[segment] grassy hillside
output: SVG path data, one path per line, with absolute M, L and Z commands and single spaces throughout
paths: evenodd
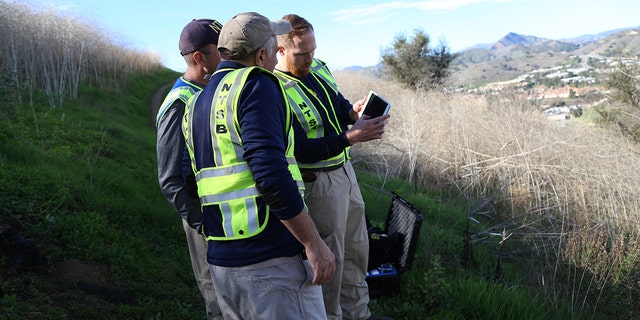
M 2 175 L 0 182 L 0 206 L 3 210 L 0 220 L 5 236 L 11 229 L 38 247 L 20 264 L 14 257 L 24 257 L 17 251 L 12 253 L 3 246 L 0 319 L 171 319 L 202 318 L 204 309 L 190 270 L 188 255 L 178 218 L 160 194 L 155 175 L 154 131 L 149 119 L 149 100 L 153 90 L 175 78 L 176 73 L 161 70 L 153 75 L 133 77 L 119 92 L 81 88 L 77 100 L 68 101 L 64 108 L 47 107 L 45 94 L 38 95 L 33 106 L 13 103 L 3 107 L 0 123 L 0 147 Z M 425 217 L 414 268 L 403 276 L 403 288 L 399 296 L 378 298 L 371 304 L 375 309 L 400 319 L 443 318 L 454 315 L 462 320 L 475 313 L 482 318 L 507 318 L 511 310 L 464 303 L 471 296 L 479 296 L 487 285 L 493 292 L 485 298 L 500 304 L 509 301 L 509 308 L 528 310 L 533 298 L 536 312 L 546 308 L 543 300 L 526 288 L 515 289 L 462 272 L 458 275 L 452 272 L 448 250 L 461 251 L 459 237 L 465 224 L 463 201 L 415 191 L 404 179 L 382 182 L 377 175 L 360 170 L 359 174 L 370 217 L 375 224 L 382 223 L 390 203 L 389 190 L 394 189 L 420 208 Z M 544 319 L 554 312 L 545 311 L 536 319 Z M 38 252 L 47 261 L 37 260 Z
M 369 218 L 377 225 L 383 224 L 392 189 L 410 201 L 425 216 L 412 269 L 401 276 L 401 293 L 372 300 L 373 312 L 401 319 L 632 319 L 640 318 L 640 237 L 640 180 L 634 170 L 640 166 L 639 147 L 619 132 L 592 122 L 575 121 L 561 128 L 540 115 L 538 105 L 516 94 L 476 95 L 409 91 L 365 73 L 336 72 L 336 78 L 345 96 L 356 102 L 372 88 L 392 102 L 391 117 L 384 140 L 353 146 L 352 153 Z M 133 71 L 103 55 L 93 63 L 118 66 L 107 84 L 89 76 L 74 83 L 77 77 L 63 78 L 57 85 L 24 81 L 12 66 L 29 67 L 0 52 L 0 319 L 204 319 L 204 306 L 194 281 L 179 218 L 163 198 L 156 181 L 155 136 L 148 106 L 153 92 L 179 75 L 156 65 Z M 54 60 L 38 60 L 40 69 L 56 64 Z M 84 68 L 84 58 L 76 56 L 76 70 Z M 75 87 L 65 81 L 77 84 L 76 90 L 58 91 L 50 89 Z M 62 48 L 52 35 L 48 42 L 55 48 Z M 14 48 L 29 53 L 33 48 L 27 45 Z M 0 22 L 13 16 L 0 13 Z
M 155 173 L 154 130 L 149 120 L 149 102 L 152 91 L 176 77 L 174 72 L 160 70 L 153 75 L 133 77 L 119 92 L 81 87 L 77 100 L 68 101 L 64 108 L 47 107 L 45 94 L 37 95 L 33 106 L 15 103 L 4 105 L 0 122 L 0 165 L 3 174 L 0 180 L 0 223 L 3 237 L 18 232 L 23 238 L 21 242 L 2 241 L 0 319 L 171 319 L 202 318 L 204 309 L 192 276 L 186 247 L 178 218 L 160 194 Z M 526 287 L 515 289 L 458 268 L 450 253 L 458 254 L 462 249 L 460 239 L 466 222 L 464 202 L 442 194 L 419 192 L 403 179 L 381 180 L 380 176 L 369 171 L 359 170 L 360 181 L 370 217 L 374 224 L 382 225 L 390 202 L 389 189 L 399 192 L 422 211 L 425 218 L 413 269 L 402 276 L 403 289 L 398 296 L 377 298 L 371 303 L 374 310 L 402 319 L 430 318 L 435 319 L 479 317 L 509 319 L 514 308 L 530 315 L 535 319 L 545 319 L 561 313 L 548 308 L 542 297 Z M 493 300 L 492 304 L 466 303 L 472 297 Z M 491 287 L 491 293 L 485 296 L 484 290 Z
M 68 101 L 64 108 L 49 108 L 44 95 L 36 95 L 34 105 L 23 104 L 3 105 L 0 123 L 0 166 L 2 173 L 0 180 L 0 226 L 2 233 L 1 319 L 137 319 L 150 318 L 177 319 L 200 316 L 201 299 L 193 281 L 183 233 L 178 218 L 159 192 L 155 170 L 155 134 L 149 120 L 149 98 L 154 89 L 176 77 L 175 72 L 159 71 L 153 76 L 139 76 L 132 79 L 122 91 L 106 91 L 87 88 L 81 89 L 77 100 Z M 35 243 L 40 251 L 32 250 Z

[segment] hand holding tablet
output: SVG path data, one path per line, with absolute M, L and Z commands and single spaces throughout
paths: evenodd
M 367 96 L 365 100 L 363 110 L 363 114 L 368 115 L 372 118 L 374 118 L 385 115 L 387 114 L 391 106 L 391 104 L 386 100 L 373 91 L 370 91 Z
M 370 91 L 366 97 L 353 105 L 354 111 L 357 109 L 359 118 L 355 122 L 350 129 L 346 131 L 346 137 L 350 145 L 354 145 L 356 143 L 370 141 L 384 138 L 385 128 L 389 117 L 388 113 L 391 105 L 388 101 L 377 94 L 373 91 Z M 362 115 L 367 115 L 366 119 Z

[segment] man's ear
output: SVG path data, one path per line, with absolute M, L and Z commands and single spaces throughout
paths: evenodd
M 196 63 L 196 64 L 201 65 L 205 64 L 204 63 L 204 58 L 202 53 L 198 51 L 195 51 L 193 54 L 193 58 Z
M 266 49 L 262 48 L 261 48 L 257 50 L 254 56 L 254 61 L 257 66 L 264 67 L 264 60 L 265 62 L 264 55 L 266 55 L 267 54 Z

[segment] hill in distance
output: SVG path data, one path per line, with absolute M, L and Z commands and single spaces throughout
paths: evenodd
M 457 58 L 451 63 L 452 83 L 457 87 L 479 87 L 493 83 L 514 80 L 534 73 L 540 76 L 547 76 L 540 70 L 547 70 L 559 67 L 572 68 L 585 68 L 596 74 L 597 65 L 603 66 L 615 59 L 624 58 L 633 58 L 637 59 L 640 54 L 640 27 L 634 27 L 606 31 L 596 34 L 589 34 L 567 39 L 552 39 L 542 38 L 530 35 L 523 35 L 511 32 L 494 43 L 488 44 L 479 44 L 467 49 L 457 52 Z M 347 71 L 374 73 L 380 72 L 381 64 L 369 67 L 354 66 L 343 69 Z
M 478 86 L 496 82 L 511 80 L 538 70 L 552 68 L 559 66 L 571 66 L 575 67 L 584 66 L 585 60 L 596 59 L 603 62 L 607 60 L 624 57 L 637 57 L 640 52 L 640 27 L 627 29 L 608 31 L 593 35 L 584 35 L 576 38 L 560 40 L 541 38 L 533 36 L 510 33 L 490 46 L 477 47 L 459 52 L 451 67 L 454 83 L 466 86 Z

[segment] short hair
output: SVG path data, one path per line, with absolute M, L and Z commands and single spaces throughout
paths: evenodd
M 188 66 L 196 65 L 196 60 L 195 62 L 194 53 L 196 52 L 191 52 L 193 53 L 190 53 L 183 55 L 183 57 L 186 62 Z
M 183 55 L 183 57 L 186 62 L 188 66 L 197 65 L 197 63 L 194 56 L 195 54 L 195 52 L 199 52 L 202 54 L 207 55 L 211 53 L 207 50 L 204 50 L 204 47 L 187 54 Z
M 263 47 L 264 47 L 266 51 L 268 56 L 271 57 L 275 54 L 277 49 L 274 49 L 274 47 L 277 47 L 277 40 L 276 36 L 273 36 L 269 38 Z
M 305 34 L 310 31 L 314 31 L 312 24 L 307 20 L 299 15 L 293 14 L 288 14 L 284 16 L 283 15 L 282 20 L 286 20 L 290 22 L 291 26 L 291 30 L 286 34 L 277 36 L 281 45 L 288 44 L 292 44 L 292 38 L 296 36 L 301 36 Z
M 235 58 L 231 58 L 231 60 L 242 62 L 248 61 L 252 59 L 253 59 L 254 55 L 261 49 L 264 48 L 266 52 L 269 57 L 273 57 L 276 52 L 275 45 L 277 41 L 275 36 L 271 36 L 266 42 L 263 46 L 246 55 L 242 57 Z

